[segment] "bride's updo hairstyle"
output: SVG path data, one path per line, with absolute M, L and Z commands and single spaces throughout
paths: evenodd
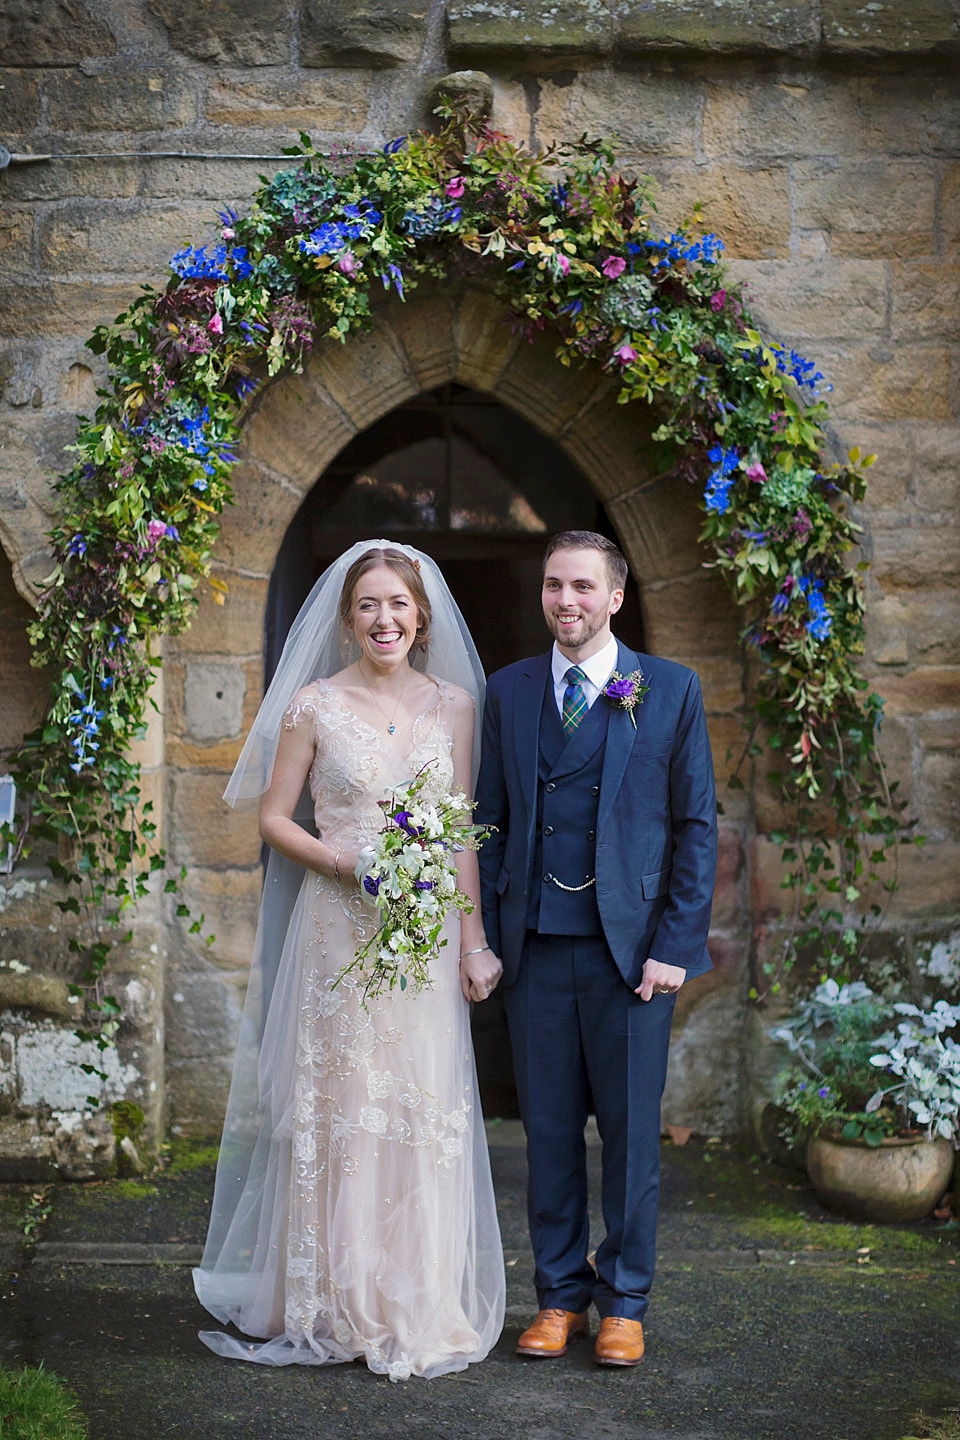
M 412 657 L 427 655 L 431 623 L 431 606 L 420 573 L 418 563 L 397 548 L 371 548 L 358 557 L 346 572 L 339 601 L 339 626 L 342 639 L 349 634 L 349 621 L 356 588 L 363 575 L 372 569 L 385 566 L 394 572 L 410 593 L 417 607 L 419 616 L 415 639 L 411 647 Z

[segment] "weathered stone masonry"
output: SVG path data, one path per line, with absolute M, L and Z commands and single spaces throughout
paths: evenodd
M 275 156 L 303 129 L 322 147 L 373 147 L 426 122 L 433 85 L 446 73 L 471 69 L 489 76 L 493 125 L 539 147 L 588 133 L 617 136 L 623 168 L 656 177 L 663 226 L 681 222 L 699 200 L 768 329 L 815 358 L 831 380 L 836 450 L 858 445 L 881 454 L 862 519 L 870 601 L 866 671 L 887 700 L 886 759 L 929 843 L 903 855 L 900 890 L 886 922 L 889 949 L 934 946 L 933 967 L 956 984 L 960 901 L 960 558 L 957 485 L 960 313 L 960 128 L 957 0 L 863 3 L 858 0 L 609 0 L 418 0 L 10 0 L 0 17 L 0 143 L 16 155 L 138 151 L 138 157 L 14 162 L 0 176 L 0 691 L 0 747 L 10 747 L 41 710 L 44 682 L 29 666 L 24 626 L 48 563 L 49 477 L 63 466 L 77 411 L 90 411 L 103 371 L 83 345 L 94 326 L 122 311 L 144 281 L 161 285 L 173 250 L 205 235 L 216 202 L 241 206 L 279 160 L 191 159 L 188 155 Z M 161 710 L 142 751 L 148 786 L 162 812 L 166 847 L 189 868 L 188 899 L 207 915 L 218 942 L 204 953 L 158 904 L 144 906 L 133 945 L 113 978 L 127 1010 L 113 1087 L 145 1110 L 147 1143 L 165 1120 L 199 1134 L 218 1130 L 256 911 L 259 848 L 251 818 L 228 811 L 218 798 L 260 697 L 265 588 L 285 529 L 303 497 L 346 442 L 401 401 L 451 379 L 490 393 L 556 440 L 593 484 L 617 526 L 641 588 L 648 646 L 697 666 L 702 675 L 720 779 L 729 747 L 738 748 L 744 677 L 736 611 L 702 563 L 692 494 L 659 481 L 643 461 L 648 416 L 614 405 L 599 374 L 561 370 L 547 342 L 519 345 L 488 295 L 452 285 L 381 306 L 372 335 L 318 352 L 303 375 L 283 377 L 263 392 L 252 414 L 216 561 L 231 589 L 225 610 L 206 597 L 191 632 L 166 646 Z M 64 926 L 43 868 L 26 860 L 0 896 L 0 1171 L 30 1177 L 100 1173 L 114 1159 L 108 1119 L 81 1119 L 85 1083 L 76 1082 Z M 665 1119 L 733 1132 L 747 1119 L 745 1072 L 763 1067 L 746 996 L 751 966 L 785 906 L 763 779 L 726 800 L 710 979 L 689 992 L 677 1031 Z

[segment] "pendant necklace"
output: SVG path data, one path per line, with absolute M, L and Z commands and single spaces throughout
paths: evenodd
M 358 664 L 358 669 L 363 683 L 376 707 L 387 722 L 387 733 L 393 736 L 396 732 L 396 718 L 405 688 L 407 675 L 405 677 L 393 713 L 392 718 L 388 716 L 378 701 L 373 691 L 364 677 L 362 669 Z

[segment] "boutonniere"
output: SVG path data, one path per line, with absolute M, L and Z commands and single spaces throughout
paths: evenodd
M 615 670 L 601 693 L 617 707 L 627 711 L 634 729 L 636 729 L 635 708 L 642 703 L 650 688 L 645 682 L 641 670 L 635 670 L 624 678 Z

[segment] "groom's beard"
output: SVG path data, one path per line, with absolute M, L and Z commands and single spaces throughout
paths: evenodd
M 609 623 L 609 613 L 605 612 L 581 617 L 577 623 L 571 626 L 562 626 L 554 613 L 545 613 L 545 620 L 550 632 L 561 647 L 567 650 L 578 650 L 590 643 Z

